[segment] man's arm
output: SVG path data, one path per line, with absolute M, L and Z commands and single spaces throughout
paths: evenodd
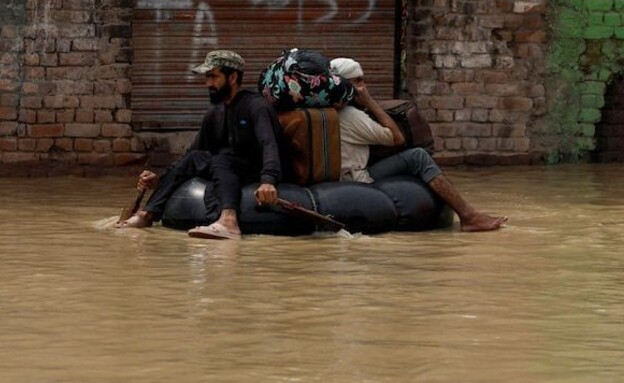
M 369 94 L 365 83 L 355 85 L 355 91 L 356 89 L 354 100 L 360 105 L 368 110 L 375 118 L 378 123 L 392 131 L 394 146 L 402 146 L 405 142 L 405 138 L 399 127 L 396 123 L 379 105 Z
M 274 132 L 276 128 L 275 124 L 279 123 L 276 116 L 269 105 L 265 103 L 264 99 L 259 99 L 260 101 L 252 110 L 252 117 L 254 121 L 254 131 L 259 145 L 262 151 L 262 160 L 263 162 L 259 181 L 263 184 L 268 184 L 277 185 L 281 180 L 281 165 L 279 155 L 279 149 Z

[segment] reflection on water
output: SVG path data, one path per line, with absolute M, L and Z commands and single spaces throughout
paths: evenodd
M 624 241 L 624 177 L 622 166 L 611 165 L 543 168 L 505 168 L 449 171 L 449 176 L 470 202 L 487 212 L 511 216 L 507 228 L 497 232 L 464 234 L 453 228 L 421 233 L 392 233 L 376 236 L 318 236 L 295 238 L 250 235 L 237 242 L 215 242 L 186 237 L 186 233 L 162 228 L 116 230 L 110 226 L 121 208 L 134 200 L 133 178 L 102 178 L 0 179 L 0 382 L 350 382 L 616 382 L 623 376 L 624 344 Z

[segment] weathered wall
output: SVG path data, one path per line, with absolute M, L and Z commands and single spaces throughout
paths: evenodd
M 136 144 L 129 124 L 131 117 L 129 94 L 131 89 L 130 72 L 131 53 L 130 49 L 132 0 L 29 0 L 9 2 L 2 11 L 6 10 L 0 33 L 2 56 L 0 63 L 0 158 L 2 174 L 72 172 L 82 175 L 88 169 L 106 168 L 131 163 L 142 157 L 143 148 Z
M 552 35 L 547 59 L 548 67 L 547 85 L 548 113 L 534 139 L 539 148 L 548 149 L 547 162 L 585 160 L 592 151 L 597 159 L 609 159 L 594 151 L 602 148 L 596 146 L 596 124 L 603 119 L 602 110 L 605 104 L 606 89 L 624 70 L 624 0 L 553 0 L 550 4 Z
M 464 163 L 489 165 L 500 164 L 525 164 L 540 161 L 541 155 L 531 141 L 538 121 L 544 117 L 546 110 L 544 77 L 546 42 L 546 8 L 543 1 L 481 0 L 466 1 L 452 0 L 416 0 L 413 4 L 407 62 L 408 89 L 431 124 L 435 136 L 439 162 L 446 164 Z
M 405 97 L 413 98 L 431 124 L 436 137 L 437 159 L 441 164 L 535 164 L 585 160 L 594 152 L 594 158 L 615 158 L 619 149 L 604 134 L 623 134 L 616 128 L 602 129 L 598 122 L 618 115 L 613 106 L 605 106 L 605 94 L 624 66 L 624 0 L 407 0 L 406 56 L 404 66 Z M 148 151 L 153 155 L 155 149 L 169 151 L 160 155 L 163 163 L 181 150 L 189 135 L 139 134 L 131 129 L 131 37 L 133 2 L 129 0 L 4 0 L 0 6 L 0 174 L 96 174 L 105 169 L 127 169 L 127 164 L 140 164 Z M 611 155 L 599 155 L 610 141 Z M 620 100 L 619 96 L 609 94 L 609 99 Z

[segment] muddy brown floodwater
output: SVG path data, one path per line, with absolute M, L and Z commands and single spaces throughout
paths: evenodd
M 120 208 L 132 202 L 134 178 L 80 178 L 0 179 L 0 382 L 360 382 L 618 382 L 624 373 L 624 165 L 583 165 L 577 166 L 492 168 L 448 171 L 451 180 L 471 203 L 488 213 L 509 215 L 509 225 L 498 232 L 460 233 L 458 227 L 419 233 L 390 233 L 379 235 L 283 237 L 250 235 L 237 242 L 218 242 L 189 238 L 186 233 L 160 227 L 120 230 L 110 227 Z

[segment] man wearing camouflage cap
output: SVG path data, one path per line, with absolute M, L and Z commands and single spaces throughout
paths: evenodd
M 195 74 L 204 74 L 212 105 L 203 118 L 201 127 L 185 155 L 168 167 L 160 177 L 150 170 L 141 173 L 137 186 L 140 190 L 155 188 L 144 210 L 137 212 L 134 216 L 118 225 L 118 227 L 145 227 L 161 219 L 167 200 L 180 185 L 192 177 L 198 176 L 215 181 L 215 194 L 223 210 L 217 221 L 208 226 L 200 226 L 189 230 L 189 236 L 213 239 L 235 239 L 240 237 L 237 214 L 241 196 L 241 187 L 246 183 L 259 181 L 260 185 L 255 194 L 259 204 L 274 204 L 277 200 L 276 186 L 282 177 L 276 135 L 280 132 L 278 119 L 274 110 L 261 95 L 241 88 L 245 62 L 239 54 L 226 50 L 217 50 L 208 53 L 204 63 L 191 69 Z

